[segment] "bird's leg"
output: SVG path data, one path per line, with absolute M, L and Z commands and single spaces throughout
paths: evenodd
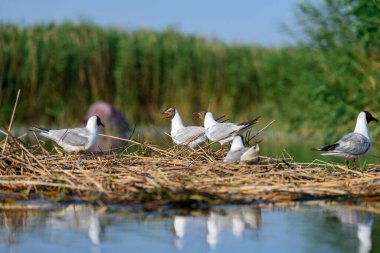
M 76 165 L 79 167 L 82 160 L 82 156 L 80 152 L 79 151 L 75 153 L 78 155 L 79 155 L 77 162 L 76 160 Z
M 76 162 L 76 165 L 79 167 L 82 160 L 81 156 L 80 155 Z
M 346 160 L 346 164 L 348 169 L 349 169 L 349 160 Z
M 357 168 L 356 159 L 353 159 L 354 167 L 355 168 Z
M 64 154 L 65 164 L 70 164 L 70 156 L 71 156 L 69 152 L 65 151 L 64 150 L 63 156 Z
M 227 151 L 230 150 L 231 146 L 231 143 L 226 143 L 228 144 L 221 145 L 221 149 L 222 153 L 224 150 L 224 146 L 227 146 Z

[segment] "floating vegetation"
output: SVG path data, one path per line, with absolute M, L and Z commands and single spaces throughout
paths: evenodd
M 359 197 L 371 200 L 379 200 L 380 186 L 380 167 L 371 164 L 363 171 L 348 169 L 342 165 L 326 163 L 318 160 L 311 163 L 294 163 L 291 158 L 285 159 L 277 159 L 262 157 L 260 163 L 251 165 L 239 164 L 226 164 L 221 161 L 226 151 L 213 152 L 207 149 L 194 150 L 176 147 L 165 149 L 152 145 L 130 141 L 131 145 L 123 150 L 86 154 L 68 154 L 57 152 L 49 152 L 39 144 L 27 147 L 15 138 L 9 138 L 9 143 L 4 146 L 4 139 L 0 144 L 0 197 L 3 202 L 19 200 L 41 199 L 53 201 L 77 201 L 93 203 L 105 203 L 132 204 L 151 203 L 152 205 L 179 204 L 183 205 L 263 202 L 268 203 L 310 199 Z

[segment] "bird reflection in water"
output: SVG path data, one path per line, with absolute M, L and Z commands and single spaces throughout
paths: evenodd
M 95 209 L 88 206 L 80 205 L 69 205 L 64 209 L 58 212 L 53 213 L 49 218 L 48 221 L 49 226 L 51 227 L 53 231 L 60 230 L 73 230 L 88 236 L 91 242 L 96 245 L 100 243 L 103 232 L 103 229 L 100 224 L 98 212 Z
M 214 251 L 233 245 L 241 245 L 241 240 L 246 241 L 247 249 L 251 249 L 249 245 L 261 246 L 265 248 L 272 244 L 272 237 L 273 233 L 284 238 L 295 238 L 306 245 L 321 246 L 321 249 L 327 246 L 340 252 L 349 247 L 345 244 L 331 244 L 331 241 L 346 240 L 353 245 L 358 245 L 358 253 L 366 253 L 371 252 L 373 245 L 374 214 L 342 207 L 311 207 L 301 205 L 293 208 L 287 207 L 282 209 L 274 208 L 263 208 L 266 222 L 262 226 L 262 212 L 261 208 L 254 206 L 228 206 L 224 208 L 212 208 L 208 213 L 194 211 L 190 213 L 174 215 L 169 217 L 167 211 L 159 212 L 126 211 L 119 209 L 115 212 L 97 207 L 82 205 L 73 205 L 63 206 L 59 205 L 44 211 L 34 209 L 21 211 L 17 210 L 0 211 L 0 251 L 4 248 L 11 252 L 18 248 L 27 247 L 31 245 L 43 245 L 47 243 L 57 248 L 64 248 L 71 244 L 74 239 L 78 244 L 90 246 L 91 251 L 99 253 L 105 248 L 122 249 L 135 249 L 140 246 L 155 249 L 159 246 L 165 247 L 165 252 L 172 250 L 193 252 L 203 248 Z M 281 228 L 290 226 L 307 233 L 293 234 L 284 234 Z M 285 241 L 272 249 L 281 249 L 289 243 Z M 338 231 L 342 229 L 345 233 L 326 234 L 327 231 Z M 163 242 L 162 238 L 174 242 L 174 247 Z M 327 225 L 331 225 L 335 230 L 330 230 Z M 260 238 L 256 240 L 251 235 L 256 235 Z M 143 241 L 136 241 L 136 235 Z M 312 238 L 320 238 L 317 242 Z
M 174 243 L 176 248 L 179 250 L 183 249 L 187 235 L 188 235 L 187 231 L 191 232 L 198 231 L 203 231 L 205 235 L 206 243 L 211 250 L 214 250 L 220 241 L 220 235 L 222 232 L 231 233 L 236 238 L 242 238 L 246 229 L 259 229 L 262 223 L 261 218 L 261 209 L 257 207 L 244 206 L 238 209 L 224 210 L 213 210 L 206 216 L 188 216 L 178 215 L 174 216 L 173 223 L 174 232 L 176 236 Z
M 336 219 L 343 225 L 354 227 L 356 227 L 357 232 L 356 233 L 359 243 L 358 253 L 367 253 L 371 251 L 372 247 L 372 238 L 371 238 L 374 220 L 374 214 L 369 212 L 365 212 L 351 209 L 338 207 L 326 207 L 326 217 Z

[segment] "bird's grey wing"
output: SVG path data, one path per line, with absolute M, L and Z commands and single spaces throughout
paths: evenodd
M 250 148 L 247 148 L 245 147 L 238 150 L 231 151 L 231 150 L 229 151 L 223 161 L 226 162 L 236 162 L 240 161 L 241 156 Z
M 174 138 L 178 141 L 182 143 L 188 143 L 195 140 L 199 137 L 205 134 L 204 129 L 203 127 L 191 126 L 187 127 L 185 127 L 178 130 L 175 134 Z
M 354 155 L 360 155 L 365 153 L 369 150 L 370 146 L 371 146 L 370 141 L 368 138 L 361 134 L 352 132 L 348 134 L 343 137 L 337 142 L 338 146 L 336 147 L 334 151 L 342 152 Z
M 89 133 L 87 129 L 85 128 L 75 128 L 71 129 L 49 130 L 49 136 L 59 144 L 64 143 L 73 146 L 85 146 L 88 142 Z
M 259 144 L 256 143 L 255 145 L 249 148 L 241 155 L 240 160 L 243 161 L 253 161 L 251 160 L 256 159 L 257 161 L 259 154 Z
M 237 132 L 240 128 L 240 127 L 235 124 L 231 123 L 223 123 L 215 125 L 211 127 L 210 126 L 209 133 L 210 137 L 215 140 L 221 140 L 226 138 Z

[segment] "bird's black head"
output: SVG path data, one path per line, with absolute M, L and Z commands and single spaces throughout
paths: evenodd
M 96 114 L 97 120 L 97 126 L 103 126 L 104 128 L 104 125 L 101 120 L 101 118 L 97 115 Z
M 367 123 L 371 123 L 369 122 L 374 121 L 378 122 L 378 119 L 374 118 L 376 117 L 373 117 L 371 113 L 367 111 L 364 111 L 366 115 L 366 119 Z

